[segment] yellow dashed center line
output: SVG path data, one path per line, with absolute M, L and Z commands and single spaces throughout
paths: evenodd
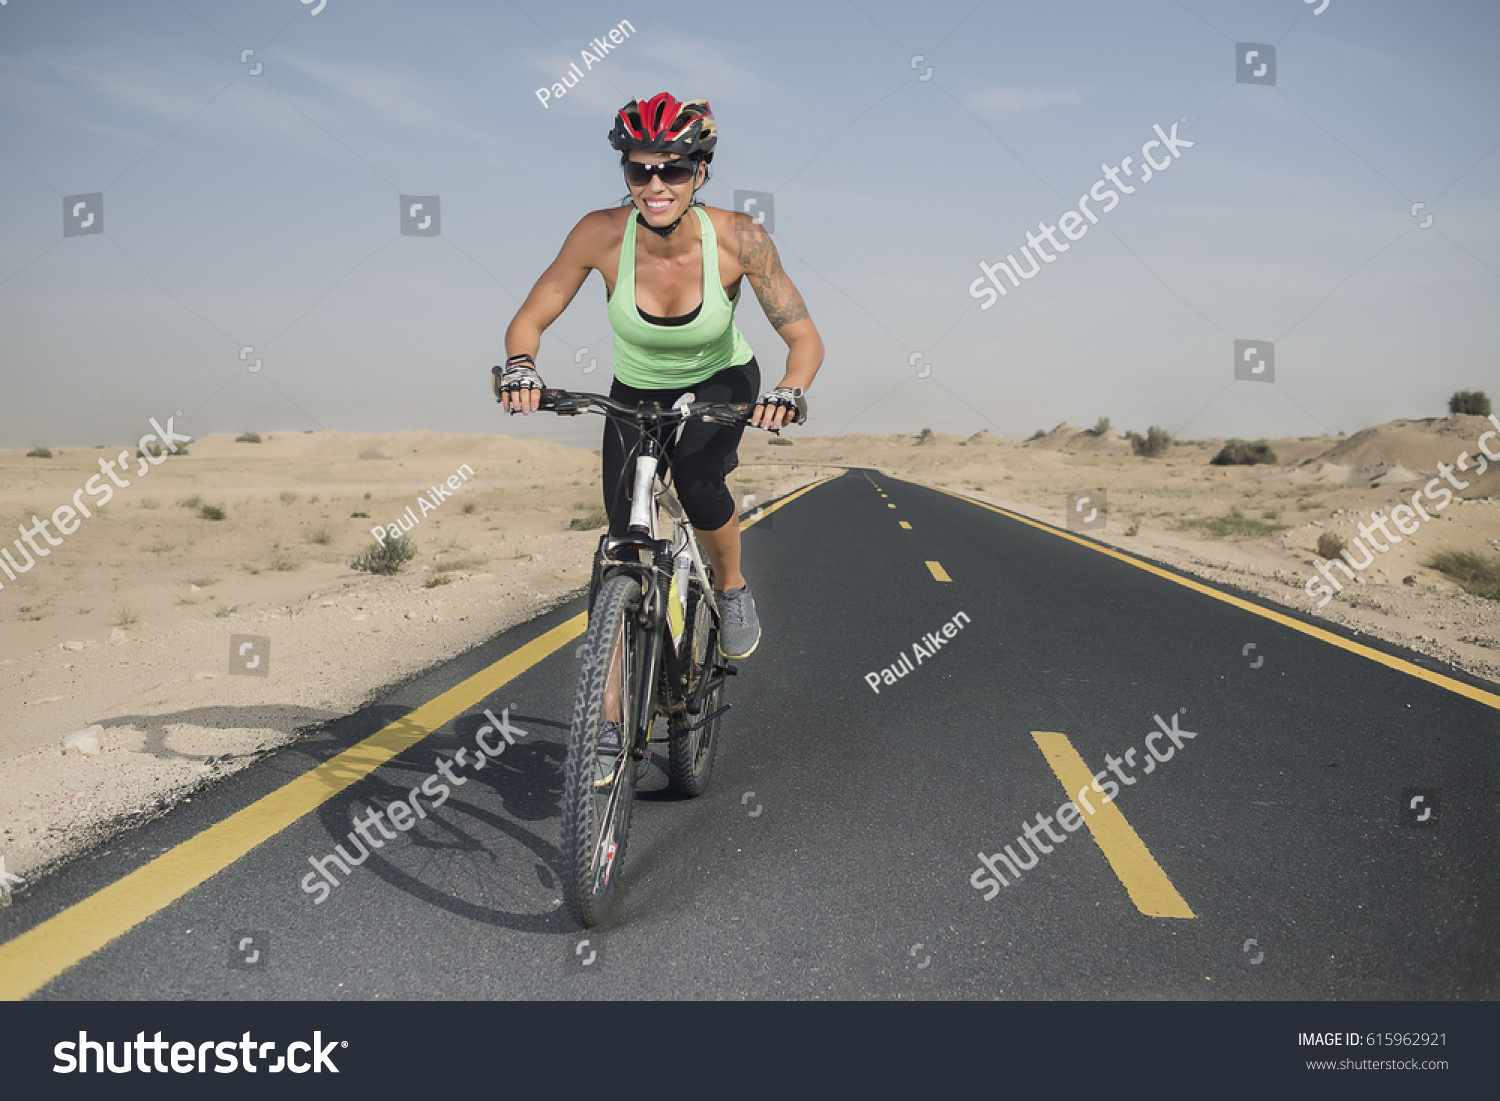
M 951 578 L 944 569 L 939 562 L 930 560 L 925 563 L 935 580 L 942 582 L 952 582 Z
M 898 522 L 900 527 L 905 530 L 912 530 L 912 525 L 908 522 L 903 520 Z
M 890 509 L 895 509 L 897 506 L 893 503 L 888 503 L 887 507 Z
M 1192 918 L 1196 916 L 1115 804 L 1101 802 L 1103 794 L 1091 788 L 1093 774 L 1063 733 L 1033 731 L 1032 735 L 1067 794 L 1068 799 L 1076 804 L 1085 823 L 1134 904 L 1141 913 L 1152 917 Z

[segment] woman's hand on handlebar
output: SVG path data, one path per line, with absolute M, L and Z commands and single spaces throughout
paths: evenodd
M 543 385 L 532 358 L 528 356 L 511 358 L 505 367 L 492 367 L 492 387 L 499 402 L 509 414 L 517 413 L 528 414 L 537 410 L 540 403 Z
M 758 399 L 748 425 L 774 432 L 791 424 L 800 424 L 806 421 L 807 405 L 802 388 L 782 385 L 775 388 Z

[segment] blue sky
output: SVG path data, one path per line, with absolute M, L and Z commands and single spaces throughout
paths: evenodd
M 1298 0 L 699 4 L 441 2 L 251 0 L 7 0 L 0 24 L 0 446 L 90 444 L 138 437 L 148 418 L 182 410 L 186 430 L 508 431 L 583 442 L 598 424 L 500 417 L 487 392 L 512 313 L 580 216 L 625 194 L 606 130 L 623 100 L 660 91 L 711 100 L 722 136 L 705 202 L 730 207 L 734 189 L 773 193 L 775 241 L 828 346 L 807 432 L 992 429 L 1016 437 L 1065 420 L 1197 435 L 1296 436 L 1443 413 L 1454 389 L 1486 387 L 1499 399 L 1500 185 L 1500 4 L 1329 1 L 1324 11 Z M 968 292 L 981 264 L 1018 251 L 1041 220 L 1052 224 L 1111 166 L 1174 121 L 1193 146 L 1033 278 L 987 309 Z M 604 390 L 611 346 L 601 280 L 594 276 L 546 336 L 539 360 L 548 384 Z M 563 97 L 543 107 L 536 95 L 622 19 L 635 31 Z M 785 349 L 747 293 L 738 317 L 770 383 L 779 378 Z M 1234 340 L 1274 341 L 1276 382 L 1233 382 Z M 441 236 L 400 236 L 399 195 L 439 195 Z M 1236 83 L 1236 42 L 1275 46 L 1276 85 Z M 102 192 L 104 232 L 63 236 L 64 197 Z

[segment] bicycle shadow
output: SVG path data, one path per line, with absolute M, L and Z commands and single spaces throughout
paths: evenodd
M 489 722 L 482 710 L 459 717 L 321 805 L 317 815 L 327 833 L 326 847 L 319 853 L 361 858 L 342 882 L 366 869 L 411 897 L 476 922 L 523 932 L 572 933 L 575 927 L 560 905 L 563 862 L 556 835 L 563 785 L 567 725 L 535 714 L 510 713 L 512 726 L 528 732 L 479 769 L 448 766 L 459 782 L 446 779 L 437 762 L 452 762 L 460 747 L 474 754 L 475 734 Z M 415 800 L 426 814 L 392 839 L 367 826 L 373 844 L 363 845 L 355 820 L 369 822 L 369 811 Z M 528 823 L 545 823 L 545 834 Z

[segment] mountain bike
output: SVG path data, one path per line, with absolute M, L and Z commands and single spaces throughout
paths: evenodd
M 737 670 L 722 657 L 717 644 L 721 623 L 712 569 L 677 498 L 658 470 L 666 438 L 696 419 L 727 425 L 745 425 L 754 403 L 695 403 L 687 393 L 670 408 L 625 405 L 599 394 L 543 389 L 539 408 L 568 416 L 592 411 L 639 428 L 639 440 L 626 459 L 622 481 L 630 477 L 628 534 L 602 537 L 595 558 L 588 625 L 580 651 L 581 667 L 568 741 L 562 809 L 563 889 L 569 911 L 584 928 L 603 922 L 616 895 L 624 863 L 639 763 L 649 754 L 651 743 L 667 742 L 670 789 L 691 799 L 707 790 L 719 744 L 725 682 Z M 659 509 L 668 515 L 670 536 L 658 537 Z M 652 736 L 657 718 L 666 720 L 667 732 Z

